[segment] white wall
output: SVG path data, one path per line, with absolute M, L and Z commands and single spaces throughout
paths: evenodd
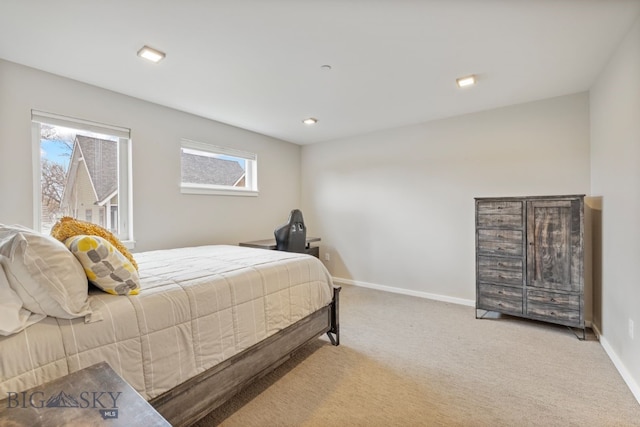
M 590 92 L 592 146 L 591 150 L 592 166 L 591 186 L 593 194 L 601 197 L 601 268 L 594 279 L 601 309 L 594 312 L 594 322 L 602 335 L 601 342 L 640 402 L 640 161 L 640 23 L 639 19 L 600 75 Z M 635 323 L 634 339 L 629 338 L 628 327 L 629 318 Z
M 474 197 L 565 194 L 589 194 L 590 180 L 589 113 L 587 92 L 535 102 L 303 147 L 302 152 L 302 201 L 306 221 L 314 225 L 323 240 L 323 251 L 329 251 L 331 258 L 326 264 L 334 276 L 367 285 L 395 288 L 405 292 L 469 303 L 475 300 L 475 268 Z
M 132 129 L 134 236 L 137 242 L 135 251 L 190 245 L 229 243 L 271 237 L 276 226 L 286 221 L 290 210 L 300 206 L 300 146 L 174 110 L 37 70 L 0 60 L 0 223 L 33 226 L 31 115 L 33 109 L 125 127 Z M 184 195 L 179 192 L 180 172 L 179 142 L 182 137 L 257 153 L 260 196 L 256 197 Z

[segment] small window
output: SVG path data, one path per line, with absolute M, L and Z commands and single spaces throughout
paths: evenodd
M 55 222 L 63 216 L 69 216 L 97 224 L 109 230 L 131 248 L 133 239 L 131 231 L 131 195 L 130 130 L 126 129 L 32 110 L 32 122 L 34 150 L 34 171 L 38 185 L 34 187 L 35 199 L 35 227 L 44 233 L 49 233 Z
M 256 154 L 228 148 L 211 145 L 184 139 L 181 142 L 181 192 L 189 194 L 213 194 L 251 196 L 257 196 L 258 192 L 257 179 L 257 158 Z

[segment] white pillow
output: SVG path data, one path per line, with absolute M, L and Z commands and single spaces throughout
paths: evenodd
M 5 274 L 4 269 L 0 264 L 0 335 L 7 336 L 20 331 L 28 326 L 41 320 L 46 317 L 45 315 L 32 313 L 22 307 L 22 302 L 16 293 L 11 289 Z
M 87 316 L 86 321 L 90 320 L 91 309 L 88 302 L 88 281 L 81 265 L 62 243 L 51 237 L 20 226 L 6 226 L 0 224 L 0 260 L 11 288 L 21 300 L 24 308 L 34 313 L 68 319 Z

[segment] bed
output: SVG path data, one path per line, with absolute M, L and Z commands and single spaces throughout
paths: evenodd
M 140 285 L 136 295 L 112 295 L 95 288 L 88 290 L 87 304 L 90 315 L 69 319 L 47 316 L 19 331 L 0 338 L 0 393 L 19 392 L 103 361 L 107 363 L 162 414 L 173 425 L 189 425 L 219 406 L 249 383 L 283 363 L 297 348 L 326 333 L 334 345 L 339 345 L 338 288 L 334 287 L 330 276 L 320 261 L 309 255 L 234 246 L 216 245 L 154 251 L 135 254 Z

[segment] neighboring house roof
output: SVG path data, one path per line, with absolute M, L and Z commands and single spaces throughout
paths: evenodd
M 238 162 L 234 161 L 205 156 L 191 154 L 183 152 L 181 157 L 182 165 L 182 182 L 196 184 L 207 184 L 233 186 L 237 184 L 244 176 L 245 172 Z

